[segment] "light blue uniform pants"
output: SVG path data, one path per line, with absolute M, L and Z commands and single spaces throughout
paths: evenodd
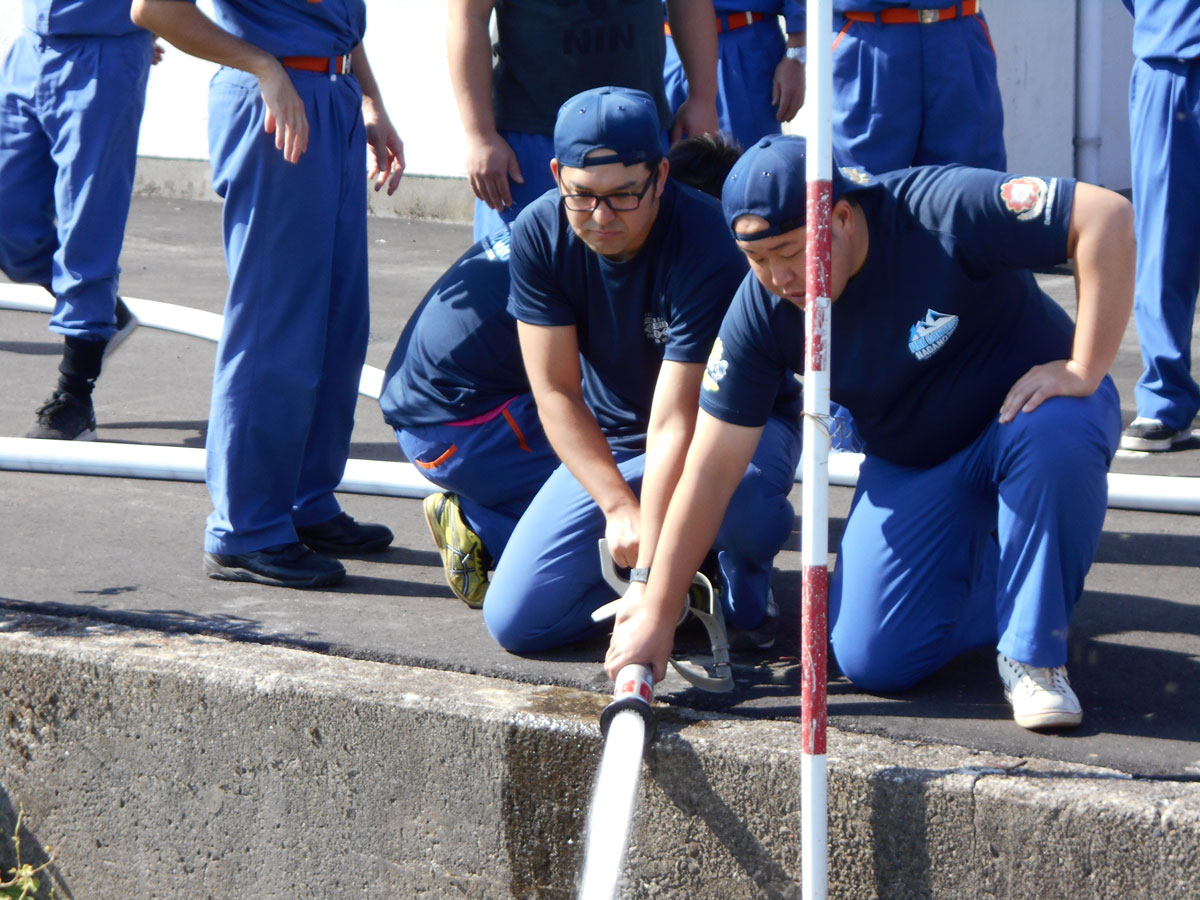
M 781 133 L 781 124 L 776 117 L 776 108 L 771 102 L 775 70 L 785 51 L 785 40 L 774 15 L 754 24 L 722 32 L 718 36 L 718 56 L 717 69 L 718 89 L 717 108 L 720 129 L 736 138 L 747 149 L 764 136 Z M 667 36 L 664 78 L 667 99 L 674 113 L 688 97 L 687 81 L 673 39 Z
M 209 137 L 214 189 L 224 198 L 223 225 L 230 286 L 215 367 L 207 445 L 207 479 L 214 506 L 206 527 L 205 550 L 230 554 L 243 553 L 296 540 L 295 528 L 328 520 L 341 511 L 333 491 L 344 473 L 368 332 L 365 147 L 360 88 L 354 77 L 288 70 L 306 108 L 310 129 L 308 148 L 297 164 L 285 162 L 273 135 L 263 132 L 265 109 L 255 77 L 232 69 L 221 69 L 210 85 Z
M 611 626 L 593 624 L 590 613 L 616 596 L 601 576 L 597 544 L 605 530 L 605 518 L 595 502 L 565 466 L 557 468 L 523 515 L 492 578 L 482 612 L 490 634 L 510 652 L 538 652 L 579 640 Z M 766 427 L 752 462 L 734 494 L 715 543 L 726 588 L 721 599 L 728 622 L 732 627 L 753 627 L 761 622 L 770 583 L 772 561 L 792 531 L 795 512 L 786 497 L 792 487 L 800 448 L 800 434 L 796 425 L 772 416 Z M 639 494 L 645 459 L 644 454 L 616 456 L 625 481 Z
M 1068 624 L 1098 546 L 1107 504 L 1107 473 L 1120 433 L 1119 398 L 1108 377 L 1090 398 L 1053 398 L 1004 426 L 994 421 L 974 442 L 939 465 L 923 469 L 902 467 L 871 456 L 866 458 L 843 536 L 830 591 L 831 641 L 841 671 L 861 688 L 876 691 L 902 690 L 929 675 L 966 650 L 990 644 L 1013 659 L 1042 668 L 1066 663 Z
M 1138 61 L 1134 64 L 1130 92 L 1132 168 L 1138 258 L 1134 310 L 1144 369 L 1135 390 L 1138 415 L 1157 419 L 1175 430 L 1186 428 L 1200 409 L 1200 389 L 1191 371 L 1191 344 L 1194 314 L 1200 282 L 1200 62 Z
M 22 29 L 0 71 L 0 267 L 12 281 L 50 286 L 57 300 L 49 328 L 65 336 L 106 341 L 113 336 L 120 256 L 133 186 L 137 143 L 154 40 L 145 30 L 119 36 L 43 37 Z
M 926 25 L 847 22 L 835 15 L 835 28 L 846 26 L 836 41 L 834 52 L 833 136 L 835 156 L 841 164 L 852 164 L 876 174 L 917 165 L 954 163 L 1003 170 L 1006 159 L 1003 140 L 1003 113 L 997 78 L 997 62 L 983 17 L 976 15 Z

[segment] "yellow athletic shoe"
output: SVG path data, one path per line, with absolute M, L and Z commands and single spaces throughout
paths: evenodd
M 487 573 L 493 563 L 492 557 L 480 539 L 467 524 L 462 514 L 457 495 L 451 493 L 440 492 L 428 495 L 422 503 L 429 528 L 443 559 L 446 580 L 453 593 L 471 608 L 482 608 L 488 585 Z

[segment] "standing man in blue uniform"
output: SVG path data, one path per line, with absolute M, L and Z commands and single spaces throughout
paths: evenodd
M 297 587 L 332 585 L 345 577 L 344 566 L 330 556 L 382 550 L 393 536 L 385 526 L 360 524 L 341 511 L 333 492 L 344 472 L 368 330 L 368 291 L 363 163 L 370 148 L 376 189 L 394 190 L 403 172 L 403 147 L 387 115 L 362 44 L 366 13 L 363 0 L 327 0 L 298 4 L 266 0 L 215 0 L 216 24 L 187 0 L 134 0 L 133 19 L 187 52 L 222 64 L 210 87 L 209 136 L 214 188 L 224 199 L 224 233 L 230 285 L 215 370 L 207 445 L 207 479 L 214 506 L 206 528 L 204 566 L 209 577 Z
M 925 8 L 930 1 L 900 2 L 893 0 L 833 0 L 833 140 L 836 159 L 877 174 L 911 166 L 950 163 L 1001 170 L 1007 165 L 1003 136 L 1003 110 L 998 84 L 995 52 L 979 0 L 967 0 Z M 789 35 L 789 43 L 798 43 L 802 35 Z
M 104 359 L 137 324 L 118 296 L 119 260 L 133 186 L 138 135 L 144 107 L 148 72 L 157 51 L 151 34 L 130 22 L 130 3 L 111 0 L 24 0 L 24 24 L 0 72 L 0 268 L 12 281 L 42 285 L 56 297 L 49 328 L 65 338 L 59 381 L 26 437 L 74 440 L 94 439 L 96 426 L 92 393 Z
M 1068 625 L 1098 545 L 1106 508 L 1107 472 L 1120 432 L 1119 398 L 1107 371 L 1118 350 L 1132 303 L 1134 252 L 1131 207 L 1122 197 L 1091 185 L 953 166 L 909 169 L 869 178 L 853 169 L 854 182 L 835 169 L 831 235 L 831 397 L 851 410 L 867 448 L 830 588 L 831 642 L 842 673 L 870 692 L 904 690 L 973 646 L 996 646 L 1000 675 L 1016 721 L 1027 729 L 1078 725 L 1083 712 L 1066 676 Z M 620 609 L 606 664 L 611 675 L 630 661 L 651 665 L 662 676 L 683 595 L 770 414 L 764 393 L 787 368 L 801 366 L 805 340 L 805 141 L 797 136 L 765 139 L 746 153 L 728 177 L 722 198 L 727 221 L 752 268 L 724 320 L 705 383 L 696 435 L 663 527 L 656 564 L 644 593 L 635 590 Z M 1061 263 L 1074 259 L 1078 297 L 1077 323 L 1039 289 L 1027 267 Z
M 406 457 L 442 490 L 426 497 L 423 511 L 442 558 L 448 585 L 458 598 L 474 608 L 482 606 L 488 585 L 487 574 L 501 556 L 520 516 L 559 462 L 544 433 L 523 366 L 515 319 L 508 313 L 510 232 L 505 228 L 476 243 L 435 283 L 410 317 L 386 369 L 380 406 Z M 741 150 L 717 134 L 679 141 L 669 152 L 670 178 L 716 196 Z
M 1191 341 L 1197 294 L 1200 289 L 1200 129 L 1200 4 L 1192 0 L 1123 0 L 1134 17 L 1133 49 L 1136 57 L 1131 79 L 1130 114 L 1133 190 L 1138 246 L 1137 281 L 1134 310 L 1145 369 L 1135 388 L 1137 416 L 1121 436 L 1122 449 L 1164 451 L 1191 438 L 1193 419 L 1200 410 L 1200 388 L 1193 374 Z
M 476 195 L 475 240 L 513 221 L 523 207 L 555 186 L 548 166 L 553 154 L 552 136 L 558 109 L 566 99 L 586 89 L 609 83 L 642 90 L 654 96 L 668 145 L 682 136 L 716 132 L 716 41 L 711 0 L 668 0 L 667 4 L 685 68 L 696 88 L 690 101 L 672 116 L 664 93 L 662 73 L 665 50 L 660 0 L 450 0 L 447 39 L 450 74 L 468 143 L 467 176 Z M 493 48 L 489 23 L 494 10 L 498 38 Z
M 791 121 L 804 102 L 804 8 L 795 0 L 713 0 L 717 37 L 717 112 L 721 131 L 731 135 L 744 147 L 751 146 L 764 136 L 781 133 L 781 123 Z M 668 23 L 664 79 L 668 101 L 674 112 L 689 98 L 688 81 Z M 784 17 L 788 39 L 786 44 L 777 19 Z
M 565 102 L 556 119 L 553 171 L 559 186 L 526 208 L 512 228 L 510 311 L 517 320 L 522 354 L 544 429 L 563 464 L 549 478 L 517 525 L 495 573 L 483 609 L 486 626 L 501 645 L 513 652 L 538 652 L 597 633 L 590 614 L 614 595 L 602 579 L 596 548 L 599 537 L 607 538 L 615 562 L 639 579 L 654 557 L 658 533 L 692 433 L 704 364 L 722 316 L 746 266 L 722 227 L 720 206 L 711 197 L 670 182 L 659 146 L 658 114 L 649 94 L 608 86 L 585 92 Z M 784 372 L 767 393 L 783 395 L 783 415 L 771 417 L 757 454 L 742 467 L 739 492 L 716 543 L 725 589 L 721 598 L 733 628 L 756 629 L 767 614 L 772 560 L 792 530 L 793 512 L 787 500 L 799 452 L 796 382 Z

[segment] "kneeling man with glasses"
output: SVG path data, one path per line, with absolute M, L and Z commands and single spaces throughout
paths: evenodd
M 584 92 L 568 100 L 558 112 L 551 169 L 558 185 L 524 210 L 512 226 L 509 312 L 515 317 L 526 370 L 546 435 L 562 463 L 537 494 L 516 526 L 491 581 L 483 608 L 487 628 L 511 652 L 538 652 L 595 634 L 591 613 L 614 597 L 602 578 L 596 542 L 606 536 L 616 564 L 632 568 L 632 581 L 646 581 L 661 524 L 692 436 L 704 368 L 724 314 L 748 266 L 723 225 L 722 208 L 714 198 L 668 180 L 657 111 L 649 94 L 610 86 Z M 780 380 L 774 412 L 715 541 L 726 621 L 735 629 L 761 630 L 770 615 L 771 562 L 792 530 L 794 513 L 787 499 L 799 453 L 798 388 L 791 372 Z

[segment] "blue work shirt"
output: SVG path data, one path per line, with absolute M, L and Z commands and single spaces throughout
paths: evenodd
M 1134 17 L 1133 53 L 1140 59 L 1167 59 L 1192 60 L 1200 57 L 1200 4 L 1194 0 L 1123 0 L 1124 4 Z
M 993 420 L 1012 385 L 1034 365 L 1070 357 L 1074 331 L 1070 317 L 1038 287 L 1029 268 L 1065 262 L 1075 181 L 1019 176 L 958 166 L 915 167 L 878 176 L 877 185 L 855 192 L 870 239 L 866 260 L 831 307 L 830 399 L 849 408 L 869 453 L 906 466 L 934 466 L 969 444 Z M 804 314 L 797 306 L 768 292 L 752 274 L 741 285 L 723 325 L 701 389 L 701 408 L 723 421 L 749 426 L 764 425 L 770 410 L 770 388 L 787 368 L 803 371 Z
M 143 30 L 131 21 L 131 0 L 23 0 L 24 26 L 40 36 L 117 36 Z
M 478 417 L 530 389 L 521 358 L 515 321 L 507 311 L 509 288 L 509 232 L 505 228 L 477 242 L 434 284 L 410 318 L 387 365 L 380 403 L 386 422 L 396 428 L 441 424 Z
M 321 0 L 315 2 L 268 0 L 213 0 L 216 22 L 232 34 L 275 56 L 338 56 L 347 54 L 361 43 L 366 27 L 365 0 Z
M 519 321 L 540 326 L 576 326 L 580 351 L 584 398 L 613 449 L 644 451 L 653 394 L 662 360 L 702 364 L 707 358 L 723 315 L 748 266 L 732 239 L 716 198 L 668 180 L 650 233 L 634 258 L 616 262 L 592 251 L 571 229 L 557 190 L 553 188 L 521 212 L 513 226 L 509 312 Z
M 833 15 L 836 23 L 838 18 L 847 12 L 855 11 L 870 12 L 878 12 L 889 9 L 898 8 L 927 9 L 944 9 L 956 6 L 956 3 L 943 0 L 901 0 L 897 3 L 892 0 L 833 0 Z M 801 16 L 806 15 L 806 0 L 794 0 Z M 798 30 L 804 30 L 803 26 Z

